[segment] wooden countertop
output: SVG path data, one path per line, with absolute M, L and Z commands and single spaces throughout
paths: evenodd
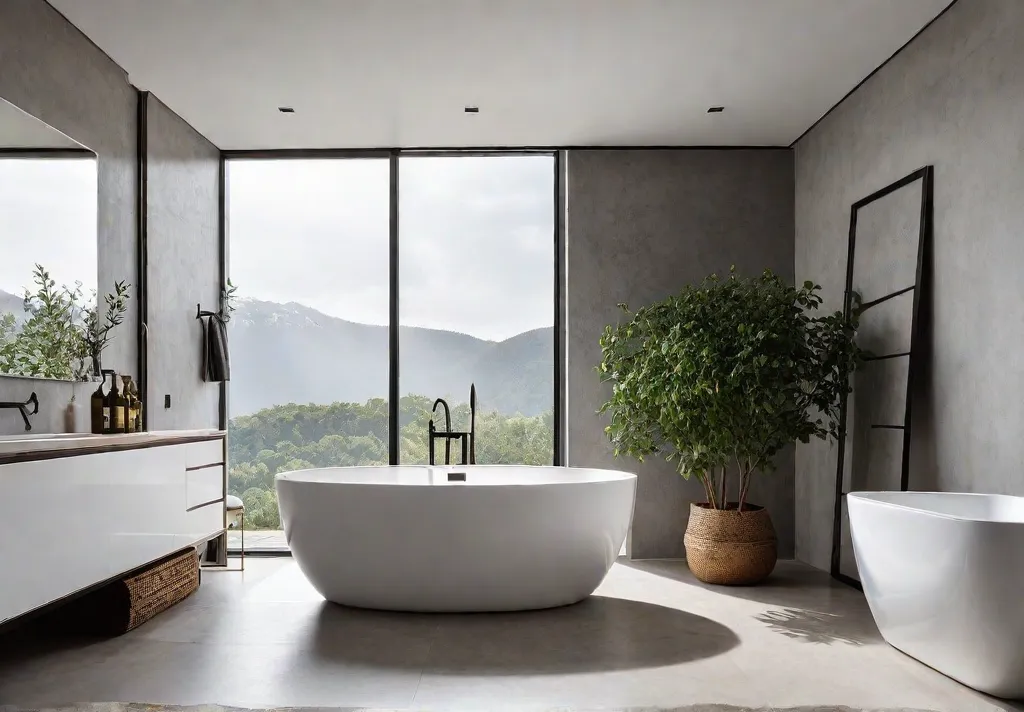
M 0 436 L 0 465 L 21 462 L 71 457 L 80 455 L 140 449 L 220 439 L 226 436 L 226 431 L 211 429 L 151 431 L 139 433 L 103 435 L 83 434 L 31 434 L 12 436 Z

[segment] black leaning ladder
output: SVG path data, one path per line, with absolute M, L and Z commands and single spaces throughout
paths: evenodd
M 847 270 L 844 297 L 844 317 L 848 323 L 854 307 L 854 260 L 856 241 L 857 214 L 860 209 L 918 180 L 923 180 L 919 224 L 915 283 L 857 306 L 859 314 L 901 295 L 913 291 L 910 343 L 909 351 L 866 357 L 865 362 L 902 358 L 908 359 L 906 400 L 904 418 L 901 424 L 885 423 L 871 424 L 870 429 L 903 430 L 900 491 L 907 491 L 909 486 L 911 409 L 912 402 L 911 391 L 918 359 L 915 357 L 919 349 L 918 319 L 923 281 L 924 253 L 931 241 L 933 200 L 933 167 L 929 165 L 921 168 L 853 204 L 850 217 Z M 848 493 L 844 488 L 844 479 L 846 450 L 848 394 L 843 394 L 840 407 L 839 432 L 830 572 L 833 578 L 858 589 L 862 589 L 861 582 L 841 572 L 842 524 L 843 501 Z

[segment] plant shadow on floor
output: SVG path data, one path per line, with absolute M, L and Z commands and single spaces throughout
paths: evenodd
M 833 580 L 827 573 L 793 565 L 789 562 L 781 562 L 774 573 L 763 583 L 755 586 L 722 586 L 706 584 L 697 580 L 682 561 L 634 561 L 619 559 L 620 564 L 641 571 L 677 581 L 717 594 L 777 607 L 754 616 L 756 620 L 769 626 L 772 631 L 803 642 L 818 644 L 831 644 L 837 642 L 854 645 L 883 642 L 861 592 Z
M 353 609 L 325 602 L 321 608 L 308 645 L 323 662 L 373 667 L 418 669 L 426 666 L 432 671 L 458 675 L 542 675 L 637 669 L 667 666 L 721 655 L 740 644 L 738 637 L 727 627 L 709 619 L 672 608 L 626 599 L 592 596 L 577 604 L 548 610 L 507 613 L 459 614 L 402 614 Z M 429 654 L 423 655 L 422 636 L 430 636 Z
M 863 624 L 842 615 L 794 608 L 771 610 L 755 616 L 755 620 L 766 624 L 772 631 L 793 639 L 809 643 L 828 645 L 837 642 L 858 646 L 877 641 L 877 636 L 867 635 Z

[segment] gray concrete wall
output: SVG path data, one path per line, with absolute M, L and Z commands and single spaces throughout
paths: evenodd
M 154 97 L 150 98 L 148 123 L 149 377 L 148 409 L 150 429 L 214 427 L 218 419 L 218 386 L 201 382 L 199 366 L 201 335 L 195 316 L 196 302 L 215 310 L 220 296 L 218 258 L 218 150 Z M 98 271 L 101 290 L 122 278 L 136 285 L 137 235 L 136 195 L 137 181 L 137 94 L 124 71 L 43 0 L 4 0 L 0 5 L 0 96 L 94 150 L 98 156 Z M 0 400 L 24 400 L 34 390 L 40 401 L 40 413 L 32 419 L 35 432 L 63 432 L 63 411 L 73 391 L 71 382 L 0 376 Z M 103 357 L 103 366 L 134 375 L 137 368 L 137 302 L 133 291 L 128 314 Z M 0 410 L 0 434 L 19 433 L 25 429 L 17 411 Z M 74 385 L 83 406 L 94 386 Z M 172 395 L 172 409 L 163 409 L 163 394 Z
M 197 302 L 208 310 L 218 310 L 220 297 L 219 276 L 219 150 L 151 94 L 148 109 L 147 189 L 148 193 L 148 375 L 149 429 L 217 427 L 219 408 L 219 385 L 202 382 L 200 364 L 202 339 L 201 322 L 195 319 Z M 170 394 L 172 407 L 164 409 L 164 394 Z
M 136 93 L 127 80 L 127 75 L 44 0 L 5 0 L 0 3 L 0 96 L 95 151 L 98 156 L 98 275 L 100 288 L 110 290 L 114 281 L 124 279 L 134 284 L 136 268 Z M 43 432 L 63 429 L 61 414 L 70 397 L 70 384 L 52 381 L 17 379 L 0 376 L 0 400 L 24 400 L 33 389 L 38 393 L 41 411 L 35 429 Z M 137 312 L 134 298 L 123 325 L 119 327 L 103 358 L 104 367 L 134 372 L 137 365 L 136 336 Z M 0 411 L 0 434 L 23 432 L 24 427 L 17 411 Z
M 606 422 L 595 413 L 608 394 L 593 369 L 600 361 L 599 339 L 605 325 L 618 320 L 617 302 L 640 306 L 665 297 L 713 272 L 725 273 L 734 264 L 744 273 L 756 274 L 769 267 L 789 281 L 793 275 L 793 155 L 788 149 L 770 150 L 581 150 L 568 152 L 567 290 L 568 420 L 568 458 L 570 465 L 627 469 L 639 474 L 634 522 L 630 538 L 630 555 L 635 558 L 682 557 L 689 502 L 704 499 L 697 481 L 684 481 L 670 464 L 653 457 L 642 464 L 615 459 L 603 429 Z M 774 473 L 756 478 L 750 499 L 769 508 L 779 536 L 781 556 L 793 555 L 793 454 L 785 454 Z
M 850 204 L 925 164 L 935 165 L 934 243 L 930 263 L 933 279 L 923 305 L 923 368 L 915 389 L 910 488 L 1024 494 L 1024 440 L 1019 436 L 1024 423 L 1024 360 L 1020 357 L 1024 336 L 1024 280 L 1020 279 L 1024 255 L 1024 2 L 1015 0 L 961 0 L 796 145 L 796 279 L 813 279 L 823 284 L 828 307 L 840 307 L 845 275 Z M 796 557 L 821 568 L 829 567 L 836 467 L 834 447 L 814 443 L 798 446 L 796 456 Z

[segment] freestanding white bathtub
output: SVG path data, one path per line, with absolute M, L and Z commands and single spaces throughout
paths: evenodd
M 1024 498 L 999 495 L 906 492 L 878 492 L 848 494 L 849 517 L 856 559 L 866 598 L 882 636 L 894 647 L 970 687 L 1000 697 L 1024 697 Z
M 277 474 L 276 483 L 282 521 L 293 556 L 312 585 L 329 601 L 356 607 L 431 612 L 507 611 L 546 608 L 575 603 L 590 595 L 603 579 L 619 553 L 632 517 L 636 475 L 620 472 L 576 468 L 474 465 L 430 467 L 422 466 L 327 468 Z

